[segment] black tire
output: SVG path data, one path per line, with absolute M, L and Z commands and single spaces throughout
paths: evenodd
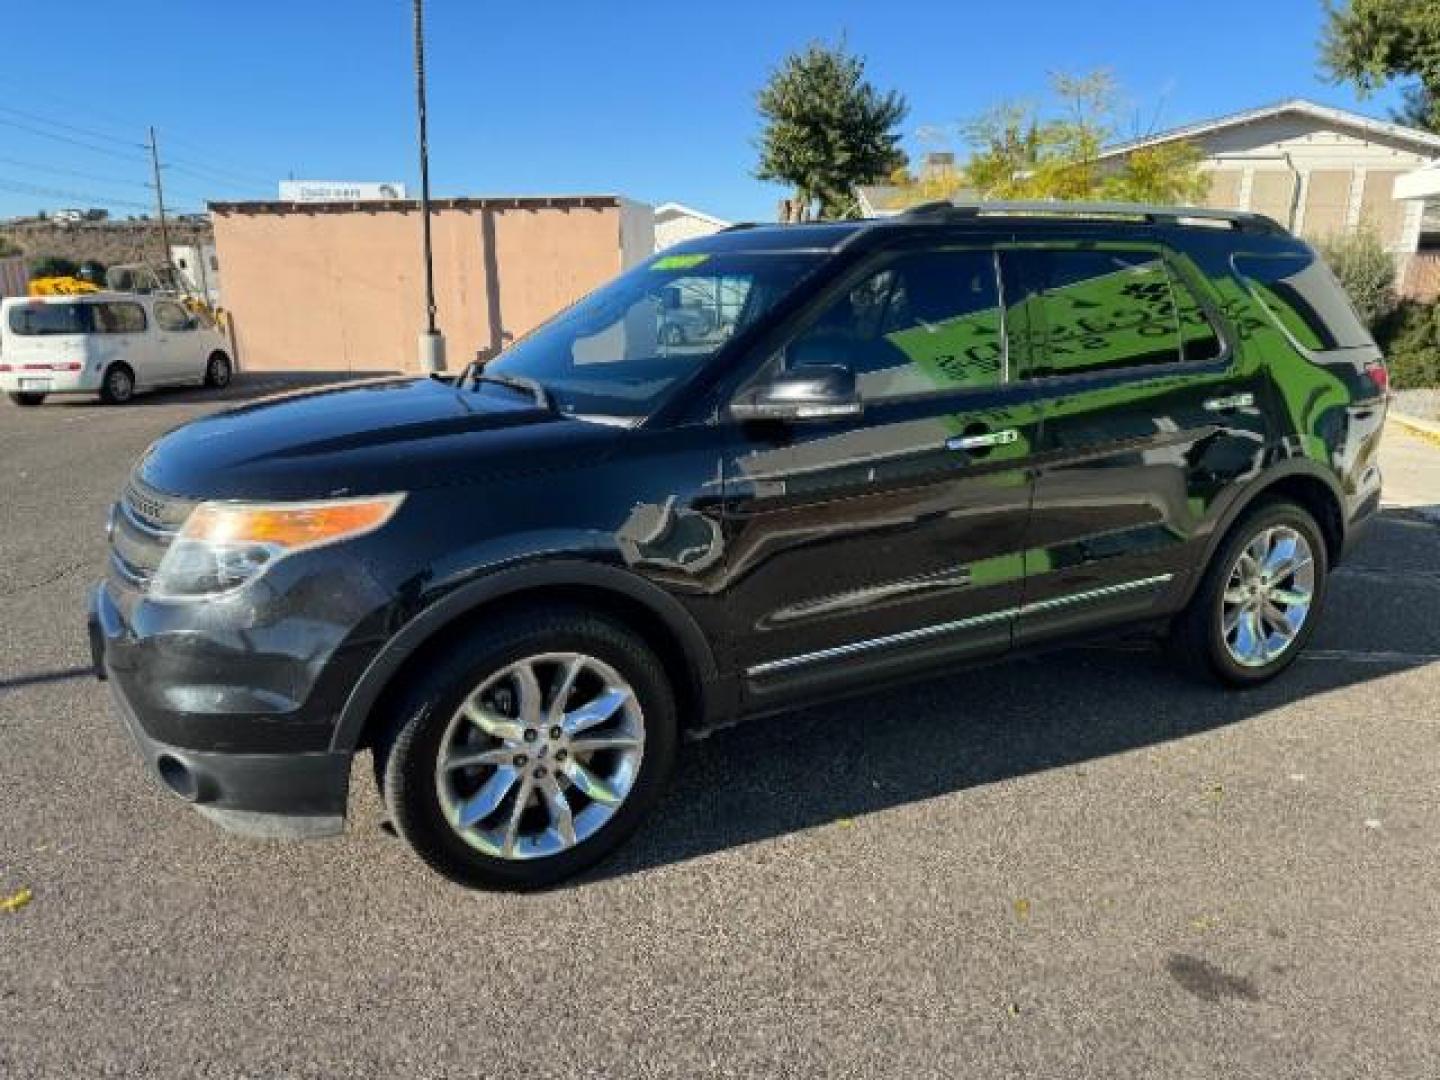
M 1323 612 L 1328 576 L 1328 554 L 1323 534 L 1311 514 L 1296 503 L 1280 500 L 1266 500 L 1247 512 L 1229 531 L 1217 550 L 1187 608 L 1173 621 L 1167 645 L 1172 659 L 1181 670 L 1195 679 L 1236 687 L 1256 686 L 1275 677 L 1287 668 L 1305 648 Z M 1264 530 L 1283 525 L 1301 534 L 1310 548 L 1314 569 L 1314 583 L 1307 614 L 1292 642 L 1269 661 L 1254 667 L 1239 663 L 1227 647 L 1224 626 L 1224 593 L 1231 573 L 1241 554 Z
M 663 792 L 672 771 L 677 739 L 677 719 L 673 692 L 661 663 L 638 636 L 612 619 L 578 608 L 544 607 L 507 615 L 461 639 L 435 660 L 426 663 L 400 695 L 390 727 L 375 745 L 375 767 L 392 825 L 428 865 L 451 880 L 466 886 L 505 890 L 528 890 L 548 887 L 585 870 L 609 854 L 635 830 Z M 523 658 L 556 652 L 583 653 L 608 665 L 630 685 L 643 715 L 644 749 L 628 794 L 596 832 L 557 853 L 530 859 L 510 859 L 486 853 L 465 840 L 445 818 L 437 785 L 440 756 L 446 732 L 462 703 L 488 678 Z
M 20 407 L 30 408 L 40 406 L 45 400 L 47 396 L 44 392 L 27 392 L 8 392 L 7 396 L 12 403 Z
M 106 371 L 100 391 L 100 400 L 107 405 L 116 405 L 125 404 L 133 398 L 135 382 L 133 370 L 127 365 L 122 363 L 115 363 Z
M 206 387 L 214 389 L 223 389 L 230 384 L 233 372 L 231 362 L 226 354 L 217 350 L 211 354 L 207 361 L 204 383 Z

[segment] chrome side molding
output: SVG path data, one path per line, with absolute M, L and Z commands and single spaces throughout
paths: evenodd
M 959 620 L 945 622 L 766 662 L 747 668 L 747 677 L 762 676 L 816 663 L 850 656 L 876 649 L 923 640 L 933 637 L 1106 598 L 1165 584 L 1174 578 L 1173 572 L 1143 578 L 1007 608 Z

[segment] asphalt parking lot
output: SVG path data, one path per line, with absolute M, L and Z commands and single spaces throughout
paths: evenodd
M 0 1076 L 835 1076 L 1434 1077 L 1440 1074 L 1440 859 L 1440 450 L 1391 427 L 1385 454 L 1392 503 L 1353 560 L 1336 573 L 1324 623 L 1309 653 L 1275 684 L 1239 695 L 1184 683 L 1151 650 L 1121 642 L 961 673 L 923 686 L 725 731 L 683 753 L 675 792 L 619 858 L 576 886 L 528 898 L 465 892 L 428 873 L 389 832 L 361 761 L 347 836 L 308 844 L 259 843 L 225 836 L 151 784 L 86 667 L 83 595 L 103 563 L 102 517 L 132 460 L 158 432 L 216 407 L 216 396 L 198 391 L 144 398 L 121 410 L 80 403 L 0 412 L 0 901 L 26 887 L 31 902 L 0 915 Z M 254 379 L 225 394 L 235 400 L 258 390 Z

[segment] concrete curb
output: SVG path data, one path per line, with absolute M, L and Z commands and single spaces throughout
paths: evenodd
M 1396 423 L 1411 433 L 1434 443 L 1440 446 L 1440 423 L 1425 420 L 1397 412 L 1392 409 L 1387 418 Z

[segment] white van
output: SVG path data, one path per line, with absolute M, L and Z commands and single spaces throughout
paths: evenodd
M 233 370 L 229 342 L 208 316 L 194 313 L 173 298 L 117 293 L 95 293 L 80 295 L 5 298 L 0 304 L 0 387 L 17 406 L 37 406 L 50 394 L 96 393 L 109 405 L 128 401 L 136 391 L 165 386 L 189 384 L 223 387 L 229 384 Z

